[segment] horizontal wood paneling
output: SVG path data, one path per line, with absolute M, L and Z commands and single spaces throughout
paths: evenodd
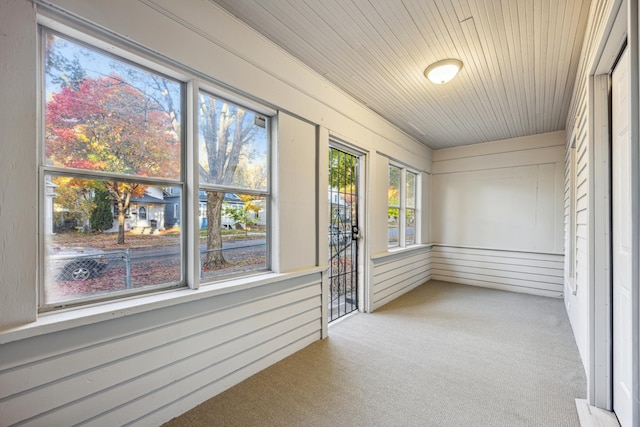
M 477 156 L 472 156 L 455 159 L 439 161 L 434 160 L 432 172 L 436 174 L 476 171 L 514 167 L 555 163 L 564 155 L 564 148 L 561 144 L 557 146 L 531 149 L 524 152 L 518 151 Z
M 564 255 L 543 254 L 528 252 L 518 252 L 444 246 L 434 246 L 431 256 L 432 279 L 493 288 L 525 293 L 555 297 L 562 297 L 563 293 L 564 267 Z
M 431 248 L 421 248 L 418 249 L 392 253 L 384 257 L 376 258 L 371 261 L 371 281 L 373 300 L 372 306 L 374 310 L 431 279 Z
M 540 138 L 539 134 L 505 140 L 501 140 L 490 142 L 446 149 L 434 150 L 432 157 L 432 162 L 439 162 L 449 160 L 455 160 L 470 157 L 474 157 L 491 156 L 495 154 L 501 154 L 522 151 L 536 150 L 543 148 L 555 147 L 559 145 L 563 146 L 565 141 L 565 131 L 559 131 L 547 134 L 545 138 Z
M 214 395 L 320 338 L 321 324 L 321 275 L 317 273 L 264 286 L 256 290 L 237 292 L 105 323 L 103 327 L 89 326 L 6 344 L 0 348 L 0 425 L 71 425 L 81 422 L 98 425 L 122 425 L 136 420 L 142 424 L 160 423 Z M 172 407 L 173 412 L 163 412 L 164 407 Z

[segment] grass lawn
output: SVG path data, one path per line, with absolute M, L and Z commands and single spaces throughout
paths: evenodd
M 101 233 L 69 231 L 67 232 L 59 232 L 49 236 L 49 243 L 58 248 L 79 248 L 88 247 L 104 249 L 117 249 L 124 246 L 117 244 L 118 233 L 113 232 Z M 169 230 L 156 230 L 153 235 L 145 234 L 133 233 L 129 231 L 125 233 L 125 243 L 124 247 L 134 248 L 154 247 L 179 245 L 181 237 L 180 230 L 176 229 Z M 230 241 L 249 239 L 255 238 L 255 232 L 264 232 L 264 230 L 256 229 L 249 234 L 243 230 L 238 230 L 222 229 L 223 240 Z M 206 229 L 200 229 L 200 241 L 206 242 Z
M 49 236 L 49 241 L 53 246 L 61 248 L 72 248 L 89 247 L 105 249 L 117 249 L 124 246 L 117 244 L 118 233 L 87 233 L 72 231 L 57 233 Z M 164 230 L 162 231 L 157 231 L 152 235 L 144 235 L 125 232 L 125 243 L 124 247 L 137 248 L 148 247 L 168 246 L 180 244 L 180 230 Z

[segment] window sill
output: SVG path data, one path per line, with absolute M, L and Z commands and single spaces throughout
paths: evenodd
M 293 278 L 323 272 L 322 268 L 318 267 L 289 273 L 276 273 L 270 272 L 201 286 L 198 290 L 186 288 L 168 290 L 161 292 L 84 306 L 65 309 L 41 314 L 36 321 L 31 323 L 7 328 L 0 331 L 0 345 L 33 337 L 79 327 L 177 305 L 270 284 L 280 281 Z
M 406 247 L 399 247 L 389 248 L 386 252 L 382 252 L 375 254 L 371 256 L 371 260 L 376 260 L 395 255 L 424 249 L 429 249 L 433 247 L 433 244 L 417 244 Z

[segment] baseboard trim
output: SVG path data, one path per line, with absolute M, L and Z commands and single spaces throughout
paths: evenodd
M 620 427 L 617 418 L 614 413 L 589 405 L 585 399 L 575 399 L 581 427 Z

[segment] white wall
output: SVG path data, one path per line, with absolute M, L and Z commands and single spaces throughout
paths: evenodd
M 600 0 L 592 2 L 583 48 L 580 65 L 572 98 L 571 108 L 567 122 L 567 140 L 566 144 L 567 158 L 571 157 L 569 151 L 573 141 L 575 146 L 576 167 L 574 173 L 576 189 L 574 211 L 571 211 L 569 200 L 565 204 L 565 223 L 569 228 L 572 215 L 576 224 L 576 231 L 574 236 L 569 229 L 566 233 L 566 256 L 575 267 L 575 276 L 565 281 L 565 303 L 576 341 L 587 375 L 587 381 L 590 388 L 592 384 L 591 369 L 591 356 L 589 348 L 590 310 L 591 301 L 590 292 L 590 272 L 592 264 L 589 253 L 590 227 L 589 215 L 591 176 L 593 166 L 589 161 L 592 155 L 589 142 L 591 126 L 589 91 L 590 82 L 589 77 L 591 67 L 598 53 L 609 12 L 615 1 L 609 0 Z M 566 174 L 566 186 L 570 185 L 570 166 L 567 161 Z M 575 238 L 575 243 L 569 242 L 570 238 Z M 570 253 L 572 246 L 574 252 Z
M 462 147 L 434 151 L 432 170 L 432 238 L 435 245 L 454 249 L 437 249 L 432 254 L 432 275 L 436 279 L 559 297 L 563 292 L 563 223 L 562 214 L 564 191 L 564 131 L 556 132 Z M 518 263 L 505 262 L 506 259 L 521 259 Z
M 316 130 L 314 126 L 281 112 L 278 118 L 278 141 L 276 157 L 276 173 L 272 174 L 274 178 L 273 187 L 277 189 L 274 202 L 275 223 L 281 227 L 275 235 L 274 247 L 279 247 L 272 264 L 274 269 L 279 272 L 290 271 L 316 265 L 317 235 L 315 227 L 310 226 L 315 220 L 317 210 L 316 179 Z
M 610 219 L 608 99 L 609 83 L 607 75 L 612 68 L 624 43 L 637 52 L 638 40 L 629 37 L 637 34 L 637 17 L 626 14 L 636 2 L 617 0 L 593 0 L 591 6 L 581 58 L 567 121 L 567 160 L 571 155 L 571 144 L 575 145 L 576 168 L 572 171 L 568 161 L 566 171 L 566 191 L 570 194 L 570 182 L 576 180 L 575 203 L 565 202 L 565 222 L 568 228 L 575 221 L 575 234 L 567 228 L 565 249 L 568 262 L 575 266 L 575 275 L 565 280 L 565 304 L 587 375 L 588 401 L 592 405 L 611 410 L 612 399 L 610 369 L 612 365 L 611 339 L 611 294 L 609 248 L 609 223 Z M 633 395 L 636 419 L 640 410 L 638 390 L 638 370 L 635 371 Z M 631 62 L 631 82 L 638 84 L 638 65 Z M 631 93 L 631 112 L 637 116 L 638 107 L 637 94 Z M 631 132 L 632 144 L 637 151 L 637 125 Z M 636 341 L 633 355 L 627 356 L 632 360 L 637 358 L 638 350 Z M 637 275 L 631 286 L 638 290 Z M 638 185 L 637 181 L 630 183 L 632 188 Z M 637 216 L 631 222 L 637 225 Z M 632 330 L 639 324 L 635 321 Z
M 35 320 L 36 288 L 36 267 L 34 255 L 37 251 L 35 231 L 38 224 L 37 217 L 36 154 L 33 142 L 36 138 L 36 73 L 36 42 L 35 19 L 32 4 L 23 0 L 0 1 L 0 59 L 0 90 L 4 106 L 0 115 L 1 142 L 0 169 L 2 176 L 0 182 L 0 327 Z M 11 102 L 11 108 L 7 108 L 7 102 Z
M 41 1 L 36 8 L 30 0 L 0 1 L 0 83 L 3 94 L 13 105 L 0 111 L 2 137 L 0 164 L 4 175 L 0 185 L 0 255 L 0 424 L 68 425 L 84 421 L 101 425 L 158 425 L 323 336 L 323 269 L 326 264 L 326 218 L 314 211 L 326 212 L 326 189 L 315 180 L 326 180 L 326 153 L 331 135 L 362 150 L 367 164 L 364 253 L 386 254 L 387 157 L 394 158 L 421 171 L 430 172 L 431 151 L 334 87 L 210 2 L 196 1 L 69 0 Z M 92 32 L 123 48 L 139 47 L 139 55 L 173 64 L 183 74 L 229 89 L 279 112 L 274 175 L 274 203 L 272 252 L 276 273 L 229 281 L 195 290 L 183 289 L 40 315 L 37 308 L 37 128 L 36 72 L 37 48 L 36 9 L 47 19 Z M 415 251 L 400 251 L 384 261 L 385 268 L 403 267 Z M 393 278 L 386 278 L 386 287 L 397 285 Z

